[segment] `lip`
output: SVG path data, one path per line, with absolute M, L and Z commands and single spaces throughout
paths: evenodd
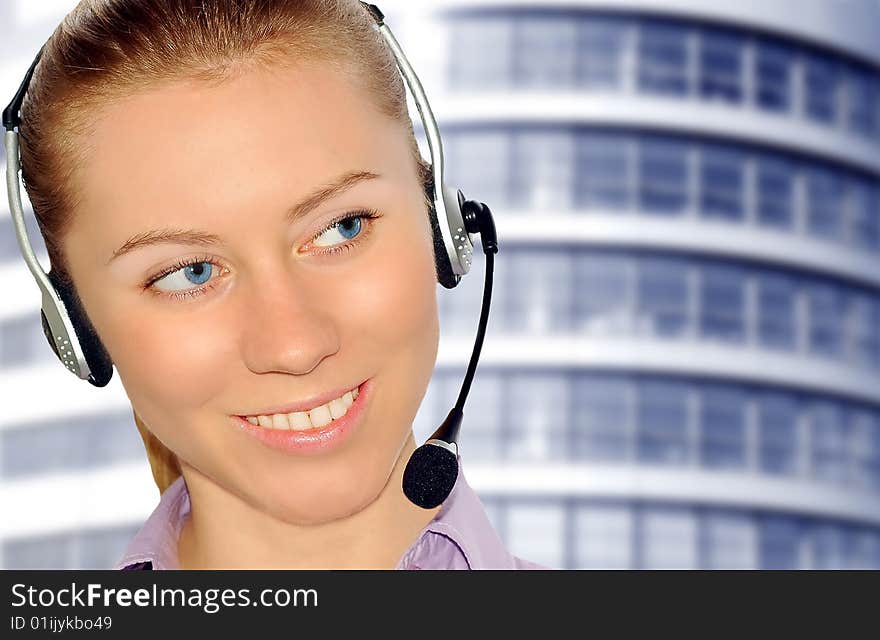
M 280 414 L 284 414 L 296 412 L 306 412 L 312 409 L 325 404 L 334 399 L 339 398 L 354 387 L 347 387 L 329 391 L 320 395 L 295 403 L 291 403 L 263 409 L 251 413 L 243 414 L 238 414 L 239 417 Z
M 333 420 L 327 425 L 306 430 L 279 430 L 253 425 L 241 416 L 234 416 L 237 426 L 244 432 L 271 448 L 292 454 L 321 453 L 333 450 L 347 440 L 349 435 L 362 423 L 365 408 L 371 397 L 372 379 L 368 379 L 358 386 L 358 396 L 343 417 Z M 337 397 L 331 395 L 328 400 Z

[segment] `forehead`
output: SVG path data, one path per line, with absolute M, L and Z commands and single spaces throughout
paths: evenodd
M 408 149 L 401 128 L 381 113 L 361 87 L 328 66 L 256 68 L 215 86 L 193 81 L 171 83 L 136 94 L 102 108 L 94 120 L 94 132 L 89 137 L 77 180 L 82 195 L 80 202 L 87 216 L 110 210 L 116 215 L 146 215 L 158 205 L 220 210 L 246 202 L 248 186 L 258 186 L 263 192 L 282 188 L 291 196 L 314 189 L 314 185 L 353 167 L 369 167 L 387 175 L 401 174 L 407 171 Z

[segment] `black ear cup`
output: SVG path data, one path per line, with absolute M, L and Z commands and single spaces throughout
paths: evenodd
M 433 177 L 426 186 L 426 197 L 429 203 L 429 215 L 432 232 L 437 278 L 438 282 L 447 289 L 455 288 L 460 280 L 453 271 L 440 228 L 435 205 L 433 199 Z
M 91 373 L 87 380 L 96 387 L 105 387 L 112 378 L 113 370 L 112 360 L 97 335 L 91 322 L 85 312 L 77 293 L 72 285 L 67 285 L 58 278 L 57 274 L 50 270 L 47 276 L 64 304 Z M 41 314 L 44 332 L 54 352 L 58 355 L 57 348 L 50 332 L 45 316 L 41 309 Z

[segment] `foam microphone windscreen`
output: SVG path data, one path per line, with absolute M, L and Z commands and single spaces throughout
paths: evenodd
M 458 463 L 457 456 L 449 450 L 437 445 L 426 443 L 415 450 L 411 456 L 404 471 L 402 483 L 404 493 L 411 502 L 425 509 L 431 509 L 442 503 L 450 493 L 457 479 L 458 471 Z

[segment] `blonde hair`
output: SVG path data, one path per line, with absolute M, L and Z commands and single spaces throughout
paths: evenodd
M 143 422 L 137 412 L 132 410 L 136 425 L 143 441 L 152 472 L 153 478 L 161 495 L 181 474 L 181 469 L 177 456 L 168 449 L 149 429 Z
M 379 112 L 399 123 L 407 134 L 419 177 L 426 192 L 425 209 L 431 209 L 431 167 L 421 158 L 406 104 L 406 90 L 392 54 L 365 8 L 357 0 L 80 0 L 47 41 L 21 110 L 20 145 L 22 179 L 44 239 L 54 275 L 63 283 L 74 287 L 62 244 L 77 205 L 76 172 L 83 158 L 79 145 L 91 127 L 91 115 L 102 105 L 169 80 L 190 79 L 215 85 L 246 71 L 248 66 L 321 62 L 344 74 L 368 95 Z M 178 458 L 157 439 L 134 411 L 134 420 L 142 437 L 157 486 L 162 493 L 181 473 Z

